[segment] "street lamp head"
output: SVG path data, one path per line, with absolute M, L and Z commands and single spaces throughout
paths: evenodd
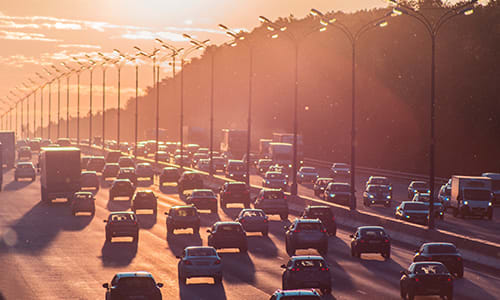
M 133 48 L 140 52 L 142 52 L 142 51 L 139 47 L 135 46 Z
M 328 22 L 322 19 L 321 18 L 320 23 L 322 26 L 327 26 L 330 24 Z
M 115 49 L 113 49 L 113 52 L 119 55 L 121 55 L 123 54 L 119 51 L 121 50 Z
M 259 16 L 259 21 L 263 23 L 272 23 L 270 20 L 263 16 Z
M 323 32 L 327 30 L 327 27 L 322 27 L 318 30 L 321 32 Z
M 474 13 L 474 9 L 472 8 L 467 8 L 465 9 L 459 12 L 461 13 L 458 14 L 462 14 L 468 16 L 473 14 Z
M 229 31 L 229 28 L 226 26 L 222 24 L 218 24 L 218 27 L 223 30 L 225 31 Z
M 408 14 L 406 13 L 408 12 L 403 9 L 399 7 L 395 7 L 397 8 L 393 8 L 391 15 L 394 16 L 399 16 L 403 14 Z
M 161 50 L 159 49 L 155 49 L 152 54 L 152 56 L 154 56 Z
M 382 20 L 378 22 L 377 21 L 376 26 L 377 26 L 382 28 L 387 26 L 388 24 L 389 23 L 385 20 Z
M 235 39 L 237 39 L 237 36 L 233 33 L 228 31 L 224 32 L 226 33 L 226 35 Z
M 270 37 L 274 39 L 275 39 L 279 37 L 280 36 L 276 33 L 277 34 L 274 34 Z
M 389 3 L 393 4 L 398 5 L 398 4 L 397 0 L 388 0 Z
M 190 40 L 190 43 L 195 46 L 200 46 L 200 44 L 193 40 Z
M 245 36 L 242 35 L 237 38 L 240 40 L 245 40 Z
M 284 26 L 280 28 L 280 31 L 284 32 L 285 30 L 286 32 L 287 28 L 288 27 Z
M 229 44 L 229 46 L 234 47 L 238 46 L 237 45 L 237 42 L 233 42 Z
M 312 8 L 310 11 L 310 14 L 313 16 L 318 16 L 322 17 L 324 16 L 323 13 L 316 9 Z
M 275 30 L 273 26 L 268 25 L 267 28 L 269 31 L 274 31 Z

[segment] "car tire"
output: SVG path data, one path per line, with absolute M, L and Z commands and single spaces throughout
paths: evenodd
M 269 236 L 268 235 L 268 230 L 264 230 L 266 231 L 262 231 L 262 235 L 265 237 Z
M 195 235 L 199 235 L 199 229 L 201 228 L 197 227 L 193 227 L 193 234 Z
M 71 215 L 74 216 L 76 215 L 76 211 L 72 210 Z
M 407 294 L 407 299 L 410 300 L 414 300 L 415 298 L 415 293 L 411 291 L 408 291 Z
M 167 234 L 174 234 L 174 229 L 172 227 L 168 226 L 167 227 Z
M 239 252 L 242 253 L 246 253 L 248 251 L 248 247 L 246 244 L 245 246 L 239 247 Z
M 157 215 L 157 211 L 158 213 L 157 208 L 154 208 L 153 210 L 153 214 L 156 215 Z
M 179 272 L 178 278 L 179 282 L 179 284 L 186 285 L 187 283 L 187 279 L 184 275 L 183 277 Z
M 110 243 L 112 239 L 112 236 L 110 234 L 106 234 L 106 242 L 109 242 Z
M 15 177 L 15 182 L 18 182 L 18 177 Z
M 114 197 L 110 195 L 109 197 L 109 201 L 113 201 L 114 199 Z
M 133 241 L 134 243 L 138 243 L 139 239 L 139 234 L 138 233 L 134 236 L 133 237 Z
M 31 181 L 34 182 L 36 180 L 36 176 L 33 176 Z
M 400 293 L 401 299 L 405 300 L 407 299 L 407 295 L 406 291 L 404 291 L 401 287 L 400 289 Z
M 391 259 L 390 258 L 390 250 L 382 253 L 381 252 L 382 257 L 383 257 L 387 260 Z
M 163 181 L 160 181 L 159 183 L 159 187 L 162 187 L 163 185 Z
M 286 245 L 286 250 L 287 254 L 291 257 L 295 255 L 295 251 L 296 251 L 295 249 L 288 245 Z

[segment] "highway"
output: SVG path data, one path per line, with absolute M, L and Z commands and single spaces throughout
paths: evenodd
M 211 279 L 190 279 L 187 286 L 178 285 L 177 276 L 177 261 L 175 257 L 187 245 L 206 245 L 206 229 L 217 220 L 232 220 L 242 207 L 234 205 L 224 210 L 219 209 L 217 215 L 202 213 L 202 228 L 199 236 L 190 235 L 190 230 L 181 231 L 174 237 L 166 237 L 165 218 L 164 213 L 170 206 L 184 203 L 173 186 L 164 187 L 161 191 L 155 186 L 150 187 L 160 196 L 158 215 L 139 214 L 140 236 L 138 246 L 125 239 L 109 244 L 104 241 L 104 222 L 110 211 L 129 209 L 129 201 L 108 202 L 108 189 L 104 186 L 96 196 L 96 216 L 72 216 L 67 203 L 44 204 L 40 202 L 40 187 L 38 179 L 34 182 L 13 182 L 13 174 L 10 170 L 4 177 L 4 192 L 0 193 L 0 263 L 2 267 L 0 278 L 0 291 L 6 299 L 103 299 L 105 291 L 101 286 L 103 282 L 109 282 L 116 272 L 142 270 L 151 272 L 157 281 L 166 284 L 162 289 L 163 299 L 183 299 L 187 300 L 206 299 L 269 299 L 271 293 L 281 286 L 281 270 L 279 266 L 287 261 L 288 257 L 284 250 L 284 224 L 276 216 L 271 217 L 269 238 L 265 238 L 259 235 L 249 234 L 249 254 L 242 254 L 232 251 L 221 251 L 224 274 L 223 284 L 214 286 Z M 399 272 L 410 264 L 413 252 L 393 245 L 391 259 L 385 262 L 380 255 L 365 255 L 360 259 L 351 258 L 349 250 L 349 232 L 339 230 L 336 238 L 330 238 L 328 260 L 332 276 L 332 295 L 322 297 L 326 299 L 399 299 Z M 455 299 L 495 299 L 500 293 L 500 279 L 481 271 L 466 268 L 465 277 L 455 281 Z M 298 250 L 297 254 L 318 254 L 313 250 Z M 401 190 L 398 182 L 395 191 L 399 194 Z M 301 192 L 308 191 L 301 186 Z

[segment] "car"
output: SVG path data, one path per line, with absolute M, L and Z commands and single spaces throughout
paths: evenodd
M 115 178 L 118 176 L 120 169 L 118 163 L 106 163 L 103 169 L 102 174 L 102 179 L 105 180 L 109 178 Z
M 189 166 L 190 164 L 190 159 L 188 155 L 187 154 L 183 154 L 181 158 L 181 155 L 175 155 L 174 158 L 174 163 L 178 165 Z
M 40 140 L 38 139 L 30 139 L 28 144 L 32 151 L 40 151 L 41 146 L 40 145 Z
M 72 198 L 71 205 L 71 211 L 72 215 L 75 215 L 80 212 L 88 212 L 92 215 L 96 214 L 95 213 L 95 199 L 94 195 L 90 192 L 84 192 L 80 191 L 75 193 Z
M 210 168 L 210 160 L 208 159 L 200 159 L 197 163 L 195 167 L 195 168 L 200 170 L 201 171 L 205 172 L 209 172 Z
M 455 245 L 451 243 L 439 242 L 433 242 L 429 243 L 424 243 L 416 252 L 413 259 L 413 262 L 430 261 L 435 261 L 443 263 L 446 267 L 449 272 L 459 278 L 462 278 L 464 274 L 464 265 L 463 258 L 461 254 L 457 249 Z
M 62 147 L 69 147 L 71 146 L 71 142 L 70 139 L 66 138 L 58 138 L 56 141 L 56 143 L 60 145 Z
M 163 283 L 156 283 L 151 273 L 142 271 L 137 272 L 122 272 L 115 275 L 110 283 L 105 283 L 101 286 L 106 289 L 106 300 L 137 299 L 160 300 L 162 299 L 160 288 L 163 287 Z
M 180 177 L 178 169 L 173 167 L 166 167 L 162 169 L 162 170 L 159 177 L 159 183 L 160 187 L 164 185 L 166 183 L 177 183 Z
M 129 179 L 136 187 L 137 183 L 137 177 L 135 171 L 135 169 L 131 167 L 120 167 L 119 173 L 118 174 L 117 179 Z
M 426 193 L 430 193 L 430 190 L 429 185 L 427 182 L 423 181 L 411 181 L 411 182 L 408 187 L 408 198 L 411 199 L 412 199 L 415 193 L 419 192 Z
M 273 163 L 271 159 L 259 159 L 256 166 L 257 170 L 257 171 L 260 175 L 265 174 L 268 170 L 269 168 L 272 164 Z
M 135 163 L 132 157 L 125 156 L 121 156 L 118 161 L 120 168 L 135 168 Z
M 90 161 L 91 157 L 92 156 L 81 156 L 81 168 L 82 170 L 86 170 L 87 168 L 88 162 Z
M 168 153 L 165 151 L 157 151 L 155 154 L 155 159 L 162 162 L 168 162 L 170 161 L 170 157 Z
M 349 205 L 351 202 L 351 188 L 350 184 L 346 183 L 336 182 L 332 182 L 325 188 L 324 195 L 324 199 L 329 202 L 344 205 Z
M 407 270 L 401 271 L 400 286 L 400 294 L 403 299 L 413 299 L 417 296 L 423 296 L 436 295 L 441 296 L 442 299 L 453 299 L 453 279 L 451 275 L 443 264 L 439 262 L 419 262 L 415 263 L 412 263 Z
M 212 246 L 216 249 L 229 248 L 238 248 L 241 253 L 246 253 L 248 248 L 247 238 L 244 230 L 242 226 L 239 222 L 222 221 L 218 221 L 212 225 L 211 229 L 207 229 L 208 237 L 208 246 Z
M 111 151 L 107 152 L 106 159 L 106 163 L 119 163 L 119 160 L 121 156 L 121 152 L 116 150 Z
M 190 171 L 185 171 L 180 177 L 178 183 L 178 190 L 179 194 L 183 194 L 184 190 L 201 189 L 203 188 L 203 180 L 200 174 L 196 172 Z
M 202 154 L 206 154 L 208 155 L 209 153 L 209 149 L 207 148 L 199 148 L 197 152 L 198 153 Z
M 350 170 L 350 166 L 348 164 L 344 163 L 333 163 L 331 170 L 334 176 L 344 177 L 345 176 L 349 176 L 351 172 Z
M 139 226 L 137 221 L 137 217 L 135 213 L 130 211 L 120 211 L 116 212 L 111 212 L 108 217 L 108 219 L 103 220 L 106 224 L 105 228 L 106 236 L 106 242 L 111 242 L 113 237 L 132 237 L 134 242 L 138 243 L 139 233 Z
M 271 171 L 267 171 L 262 181 L 262 186 L 266 188 L 274 188 L 286 190 L 288 187 L 288 179 L 286 175 L 286 174 L 279 172 Z
M 127 153 L 130 151 L 129 144 L 126 142 L 121 142 L 119 145 L 119 151 Z
M 404 220 L 410 222 L 419 223 L 424 225 L 428 225 L 428 216 L 429 212 L 428 205 L 423 202 L 404 201 L 396 208 L 395 215 L 396 219 Z
M 40 147 L 47 147 L 51 145 L 52 144 L 53 144 L 51 140 L 49 139 L 42 139 L 40 142 Z
M 154 171 L 152 165 L 149 163 L 138 163 L 136 167 L 135 172 L 137 179 L 146 178 L 147 178 L 151 181 L 155 180 L 154 179 Z
M 87 170 L 90 171 L 94 171 L 98 173 L 102 173 L 106 163 L 104 157 L 102 156 L 94 156 L 90 158 L 87 164 Z
M 313 289 L 304 289 L 286 290 L 278 289 L 272 294 L 270 299 L 268 300 L 291 300 L 289 299 L 298 300 L 320 300 L 321 298 L 318 292 L 317 292 Z
M 138 144 L 136 148 L 133 149 L 133 155 L 136 156 L 145 157 L 147 154 L 146 148 L 145 148 L 144 144 Z
M 200 147 L 200 145 L 196 144 L 189 144 L 185 145 L 186 154 L 190 155 L 188 156 L 193 156 L 198 150 Z
M 329 177 L 321 177 L 317 178 L 313 186 L 313 189 L 315 196 L 322 198 L 324 195 L 324 191 L 326 187 L 327 187 L 329 183 L 334 182 L 334 179 Z
M 31 148 L 28 146 L 21 146 L 18 150 L 18 159 L 21 160 L 30 160 L 32 159 L 32 155 Z
M 390 207 L 392 202 L 392 194 L 387 185 L 370 184 L 366 186 L 366 189 L 363 194 L 363 204 L 368 207 L 372 205 L 378 204 L 382 204 L 386 207 Z
M 116 199 L 114 198 L 121 197 L 128 197 L 130 201 L 131 200 L 133 196 L 135 191 L 135 187 L 129 179 L 118 179 L 114 180 L 111 187 L 109 191 L 109 201 L 112 201 Z
M 269 189 L 265 188 L 260 191 L 254 203 L 254 208 L 258 209 L 262 209 L 266 214 L 271 215 L 279 215 L 282 221 L 284 221 L 288 219 L 289 210 L 287 200 L 285 195 L 283 191 L 279 189 Z
M 308 205 L 301 214 L 301 218 L 306 219 L 319 219 L 322 223 L 326 230 L 329 235 L 334 236 L 336 235 L 337 227 L 334 214 L 329 206 L 314 205 Z
M 198 277 L 212 277 L 215 284 L 221 284 L 223 273 L 222 269 L 221 258 L 219 257 L 215 248 L 206 246 L 188 246 L 183 251 L 182 256 L 175 256 L 180 260 L 178 264 L 178 273 L 179 283 L 184 284 L 185 286 L 187 278 Z
M 268 168 L 268 172 L 275 172 L 282 173 L 286 175 L 287 171 L 288 171 L 285 167 L 285 166 L 278 164 L 273 164 Z
M 198 210 L 209 210 L 213 213 L 216 213 L 218 209 L 217 201 L 217 197 L 213 191 L 209 189 L 195 189 L 188 195 L 186 199 L 186 203 L 194 205 Z
M 156 215 L 157 213 L 157 198 L 153 191 L 149 190 L 139 190 L 141 191 L 136 191 L 133 196 L 131 201 L 131 205 L 132 211 L 137 212 L 137 210 L 142 209 L 148 209 L 153 210 L 153 214 Z
M 367 181 L 365 185 L 365 188 L 369 186 L 367 185 L 377 185 L 386 186 L 389 191 L 391 191 L 391 196 L 392 194 L 392 184 L 388 178 L 383 176 L 370 176 Z
M 192 167 L 196 166 L 199 160 L 202 159 L 208 159 L 209 157 L 208 153 L 195 153 L 192 158 L 191 161 L 191 165 Z
M 220 200 L 220 204 L 222 208 L 226 208 L 228 203 L 239 203 L 243 204 L 245 208 L 250 208 L 250 191 L 247 185 L 243 182 L 225 182 L 219 190 Z
M 234 221 L 241 223 L 245 232 L 260 232 L 264 236 L 268 236 L 268 218 L 263 210 L 259 209 L 250 209 L 246 208 L 241 210 L 238 216 Z
M 234 180 L 245 180 L 247 175 L 246 174 L 246 166 L 242 160 L 228 160 L 228 162 L 225 169 L 225 173 L 226 177 L 227 177 Z
M 14 180 L 17 182 L 19 179 L 24 178 L 29 178 L 32 180 L 30 181 L 35 181 L 36 177 L 36 171 L 35 167 L 32 162 L 17 162 L 15 168 L 14 176 Z
M 200 218 L 197 209 L 192 205 L 181 205 L 177 206 L 172 206 L 169 211 L 164 213 L 167 215 L 166 222 L 167 234 L 173 234 L 175 229 L 183 229 L 192 228 L 194 234 L 198 234 L 200 226 Z
M 437 199 L 433 199 L 435 200 L 433 204 L 434 215 L 442 220 L 444 219 L 445 209 L 445 208 L 441 202 L 437 201 Z M 412 202 L 423 202 L 427 204 L 429 207 L 430 198 L 430 194 L 428 193 L 424 193 L 416 192 L 412 200 Z
M 362 226 L 357 228 L 355 233 L 350 235 L 351 239 L 351 256 L 359 258 L 363 253 L 378 253 L 382 255 L 385 259 L 389 259 L 391 251 L 391 243 L 390 236 L 386 233 L 384 228 L 380 226 Z
M 312 167 L 301 167 L 297 173 L 297 182 L 300 184 L 305 183 L 303 182 L 310 183 L 315 183 L 319 176 L 318 172 L 317 172 L 316 168 Z
M 295 219 L 290 225 L 284 227 L 286 231 L 285 236 L 286 251 L 289 256 L 294 256 L 297 249 L 307 249 L 311 248 L 315 249 L 324 257 L 328 251 L 328 236 L 325 228 L 319 219 Z
M 217 156 L 213 153 L 212 154 L 213 167 L 215 172 L 220 171 L 224 171 L 225 169 L 225 160 L 223 157 Z
M 286 265 L 284 264 L 280 266 L 284 269 L 282 276 L 282 286 L 283 290 L 287 290 L 301 288 L 316 288 L 320 289 L 323 295 L 327 295 L 331 293 L 331 276 L 328 264 L 322 256 L 292 256 Z
M 95 192 L 99 191 L 99 179 L 96 172 L 94 171 L 83 171 L 82 173 L 81 171 L 80 184 L 80 189 L 82 190 L 86 190 L 90 189 L 95 191 Z
M 450 207 L 451 188 L 451 185 L 443 184 L 441 187 L 438 194 L 438 201 L 442 203 L 442 204 L 445 208 Z

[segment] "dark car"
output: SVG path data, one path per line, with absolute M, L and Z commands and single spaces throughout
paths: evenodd
M 90 160 L 91 156 L 81 156 L 81 168 L 82 170 L 86 170 L 87 169 L 87 165 Z
M 443 264 L 439 262 L 418 262 L 416 263 L 412 263 L 407 270 L 401 271 L 400 288 L 401 297 L 404 299 L 413 299 L 417 296 L 422 296 L 437 295 L 442 297 L 440 298 L 449 300 L 453 299 L 453 279 L 451 275 Z
M 140 209 L 148 209 L 153 210 L 153 214 L 157 214 L 157 198 L 153 191 L 149 190 L 142 190 L 140 191 L 136 191 L 133 196 L 131 202 L 131 207 L 134 212 L 135 212 Z
M 283 191 L 279 189 L 262 189 L 259 193 L 254 203 L 254 208 L 258 209 L 262 209 L 266 214 L 271 215 L 279 215 L 282 221 L 287 220 L 289 212 L 288 203 L 285 195 Z
M 195 189 L 188 195 L 186 199 L 186 203 L 194 205 L 197 209 L 202 210 L 209 210 L 213 213 L 216 213 L 218 208 L 217 203 L 217 197 L 213 191 L 209 189 Z
M 428 183 L 424 181 L 413 181 L 409 184 L 408 189 L 408 198 L 411 199 L 412 199 L 416 192 L 424 193 L 430 193 L 430 188 Z
M 94 156 L 92 157 L 91 157 L 87 164 L 87 170 L 90 171 L 94 171 L 98 173 L 102 173 L 106 163 L 104 157 L 102 156 Z
M 225 173 L 226 177 L 227 177 L 234 180 L 244 180 L 246 177 L 246 167 L 245 163 L 241 160 L 229 160 L 227 164 L 225 169 Z
M 82 173 L 81 171 L 80 184 L 80 188 L 81 190 L 85 190 L 89 189 L 98 192 L 100 187 L 99 180 L 99 179 L 96 172 L 94 171 L 83 171 Z
M 264 174 L 268 171 L 269 168 L 273 163 L 271 159 L 259 159 L 257 163 L 257 167 L 256 167 L 259 174 L 263 175 Z
M 334 182 L 334 179 L 333 178 L 323 177 L 319 177 L 315 182 L 313 188 L 315 196 L 322 198 L 324 195 L 324 191 L 328 185 L 329 183 Z
M 195 153 L 192 157 L 191 162 L 191 166 L 194 167 L 195 167 L 200 159 L 208 159 L 209 157 L 210 156 L 206 153 Z
M 350 176 L 351 170 L 350 172 L 350 167 L 348 164 L 344 163 L 334 163 L 331 168 L 331 170 L 334 176 L 344 177 L 349 176 Z
M 116 163 L 106 163 L 103 169 L 102 174 L 102 179 L 105 180 L 109 178 L 115 178 L 118 176 L 120 169 L 119 165 Z
M 392 184 L 388 178 L 383 176 L 370 176 L 365 185 L 365 187 L 368 187 L 368 185 L 379 185 L 387 187 L 388 190 L 391 191 L 391 196 L 392 194 Z
M 134 242 L 138 242 L 139 232 L 139 228 L 136 215 L 134 212 L 128 211 L 123 211 L 119 212 L 112 212 L 109 216 L 107 220 L 103 222 L 107 223 L 105 228 L 106 236 L 106 242 L 111 242 L 113 237 L 132 237 Z
M 239 214 L 235 221 L 241 223 L 246 233 L 247 232 L 261 232 L 263 236 L 268 236 L 268 218 L 263 210 L 259 209 L 242 209 Z
M 262 186 L 268 188 L 281 189 L 285 191 L 288 189 L 288 176 L 284 173 L 276 171 L 267 171 L 262 180 Z
M 130 201 L 131 200 L 133 196 L 135 191 L 135 187 L 129 179 L 115 179 L 109 191 L 109 200 L 112 201 L 117 197 L 128 197 Z
M 21 160 L 30 160 L 32 159 L 32 155 L 31 148 L 28 146 L 23 146 L 18 149 L 18 159 Z
M 201 189 L 203 188 L 203 180 L 200 174 L 195 172 L 189 171 L 185 171 L 181 176 L 179 179 L 178 184 L 178 190 L 179 194 L 183 194 L 184 190 Z
M 222 282 L 222 267 L 221 260 L 217 253 L 215 248 L 204 246 L 191 246 L 184 249 L 182 256 L 176 256 L 180 260 L 178 266 L 178 273 L 179 283 L 186 284 L 186 279 L 194 277 L 213 277 L 215 285 Z
M 141 272 L 129 272 L 117 273 L 112 279 L 111 283 L 105 283 L 102 285 L 106 290 L 106 300 L 114 300 L 137 299 L 160 300 L 162 299 L 160 288 L 163 287 L 163 283 L 156 283 L 150 272 L 139 271 Z
M 163 186 L 164 183 L 177 183 L 180 177 L 178 169 L 173 167 L 166 167 L 164 168 L 163 168 L 159 177 L 159 182 L 160 186 Z
M 328 250 L 328 236 L 325 229 L 320 220 L 316 219 L 295 219 L 290 226 L 285 226 L 286 234 L 285 240 L 286 244 L 286 251 L 290 257 L 294 255 L 297 249 L 307 249 L 312 248 L 317 250 L 323 256 L 327 254 Z
M 389 235 L 385 231 L 383 227 L 377 226 L 363 226 L 357 228 L 356 232 L 349 236 L 352 238 L 351 243 L 351 255 L 354 257 L 360 257 L 362 253 L 380 253 L 384 258 L 389 259 L 391 250 L 391 243 Z
M 282 288 L 286 290 L 302 288 L 319 288 L 324 296 L 331 293 L 331 277 L 328 265 L 323 257 L 319 256 L 292 256 L 286 265 L 281 265 L 281 267 L 285 269 L 282 276 Z
M 444 219 L 445 212 L 445 208 L 443 204 L 437 199 L 434 199 L 433 208 L 434 215 L 442 220 Z M 428 193 L 424 193 L 416 192 L 413 197 L 412 202 L 421 202 L 426 203 L 429 207 L 430 203 L 430 194 Z
M 351 188 L 350 184 L 346 183 L 332 182 L 333 183 L 329 183 L 325 190 L 324 195 L 324 199 L 327 201 L 338 204 L 345 205 L 349 205 L 351 202 Z
M 337 227 L 334 214 L 329 206 L 314 206 L 308 205 L 302 213 L 301 218 L 306 219 L 319 219 L 322 223 L 326 230 L 329 235 L 334 236 L 336 235 Z
M 121 156 L 121 153 L 122 152 L 114 150 L 116 151 L 109 151 L 106 156 L 106 163 L 118 163 Z
M 72 215 L 75 215 L 80 212 L 88 212 L 92 214 L 93 216 L 95 213 L 95 199 L 92 193 L 90 192 L 76 192 L 73 196 L 71 203 L 71 209 Z
M 227 248 L 239 248 L 240 253 L 247 252 L 248 247 L 246 235 L 244 230 L 241 224 L 237 222 L 219 221 L 212 225 L 212 229 L 206 229 L 209 234 L 208 239 L 208 246 L 212 246 L 216 249 Z
M 392 202 L 392 194 L 388 186 L 384 185 L 370 184 L 366 186 L 366 189 L 363 194 L 363 204 L 368 207 L 372 205 L 378 204 L 382 204 L 386 207 L 390 207 Z
M 270 299 L 268 300 L 320 300 L 321 298 L 318 292 L 313 289 L 302 289 L 286 290 L 278 289 L 272 294 Z
M 226 208 L 228 203 L 242 203 L 246 209 L 250 207 L 250 190 L 244 182 L 226 182 L 220 189 L 220 204 L 222 208 Z
M 301 167 L 297 173 L 297 182 L 300 184 L 305 182 L 306 183 L 315 183 L 319 176 L 318 172 L 317 172 L 316 168 L 312 167 Z
M 193 228 L 193 234 L 198 234 L 200 226 L 200 218 L 198 214 L 197 210 L 194 206 L 190 205 L 184 205 L 182 206 L 174 206 L 170 208 L 169 212 L 164 214 L 167 215 L 166 221 L 167 233 L 169 234 L 173 234 L 175 229 L 182 229 Z
M 427 243 L 423 244 L 420 248 L 415 254 L 413 261 L 415 262 L 424 261 L 435 261 L 443 263 L 447 268 L 450 273 L 455 274 L 458 278 L 462 278 L 464 274 L 464 268 L 462 255 L 460 254 L 455 245 L 451 243 L 437 242 Z
M 127 167 L 123 168 L 121 167 L 118 174 L 117 179 L 128 179 L 135 185 L 137 185 L 137 176 L 135 172 L 135 169 L 131 167 Z
M 429 209 L 427 204 L 423 202 L 404 201 L 396 208 L 395 215 L 396 219 L 399 219 L 407 221 L 421 224 L 426 225 L 428 224 L 428 219 Z
M 118 161 L 118 163 L 120 166 L 120 168 L 135 168 L 135 163 L 132 157 L 125 156 L 121 156 Z

